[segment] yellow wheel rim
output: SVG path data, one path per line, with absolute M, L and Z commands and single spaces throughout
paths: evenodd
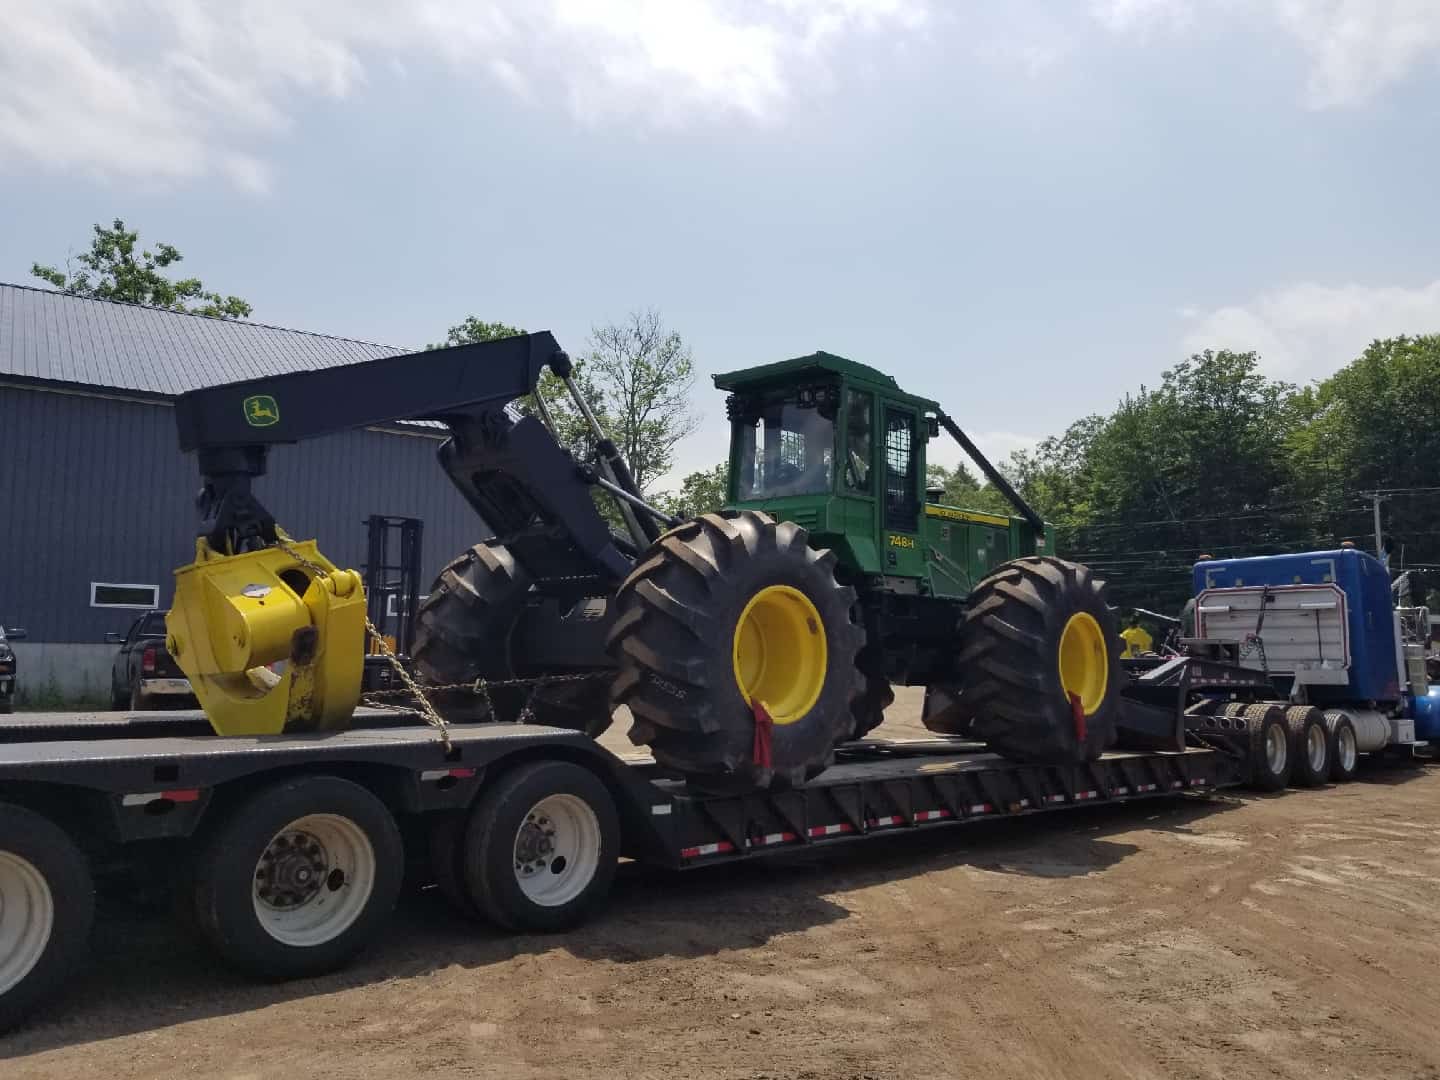
M 788 724 L 801 718 L 813 707 L 823 688 L 827 666 L 827 641 L 818 611 L 809 598 L 792 586 L 776 585 L 761 589 L 746 603 L 735 628 L 732 657 L 736 681 L 747 703 L 761 702 L 775 724 Z
M 1088 613 L 1080 612 L 1070 616 L 1060 636 L 1058 663 L 1061 685 L 1067 696 L 1078 695 L 1085 715 L 1091 715 L 1099 708 L 1104 699 L 1108 685 L 1109 659 L 1104 635 L 1096 619 Z

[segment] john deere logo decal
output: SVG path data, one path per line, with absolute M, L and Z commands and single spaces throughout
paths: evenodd
M 279 419 L 278 405 L 273 397 L 269 395 L 255 395 L 244 399 L 243 406 L 245 417 L 248 424 L 255 427 L 266 427 L 278 423 Z

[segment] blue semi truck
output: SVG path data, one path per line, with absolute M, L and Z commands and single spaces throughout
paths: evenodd
M 1244 558 L 1203 560 L 1194 565 L 1195 627 L 1190 651 L 1226 654 L 1241 666 L 1264 673 L 1287 708 L 1320 710 L 1330 744 L 1331 771 L 1347 770 L 1356 754 L 1389 752 L 1409 756 L 1422 744 L 1440 744 L 1440 685 L 1431 687 L 1427 667 L 1431 635 L 1429 610 L 1422 606 L 1400 606 L 1394 601 L 1390 573 L 1380 560 L 1348 545 L 1335 550 Z

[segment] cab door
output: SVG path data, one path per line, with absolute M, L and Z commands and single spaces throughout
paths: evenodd
M 923 498 L 919 473 L 920 449 L 917 412 L 914 408 L 897 402 L 881 401 L 883 443 L 880 448 L 883 497 L 881 547 L 884 572 L 887 576 L 920 578 L 924 572 L 923 551 L 920 544 L 920 520 Z

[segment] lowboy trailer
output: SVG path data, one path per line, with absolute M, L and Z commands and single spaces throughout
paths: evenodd
M 1226 788 L 1254 780 L 1266 746 L 1236 724 L 1223 732 L 1200 714 L 1219 710 L 1184 705 L 1196 693 L 1171 679 L 1150 694 L 1165 705 L 1141 705 L 1128 741 L 1170 748 L 1116 751 L 1084 765 L 1038 765 L 1013 762 L 957 737 L 858 741 L 842 747 L 837 764 L 802 788 L 707 795 L 647 757 L 620 757 L 579 731 L 521 723 L 452 724 L 448 747 L 412 714 L 362 709 L 348 731 L 218 737 L 202 713 L 28 714 L 0 726 L 0 1025 L 11 1027 L 63 988 L 84 961 L 95 908 L 95 881 L 145 882 L 174 892 L 179 910 L 224 962 L 260 978 L 296 977 L 334 970 L 382 932 L 409 868 L 419 865 L 461 911 L 521 932 L 557 931 L 580 922 L 605 899 L 620 856 L 681 870 L 1008 817 Z

